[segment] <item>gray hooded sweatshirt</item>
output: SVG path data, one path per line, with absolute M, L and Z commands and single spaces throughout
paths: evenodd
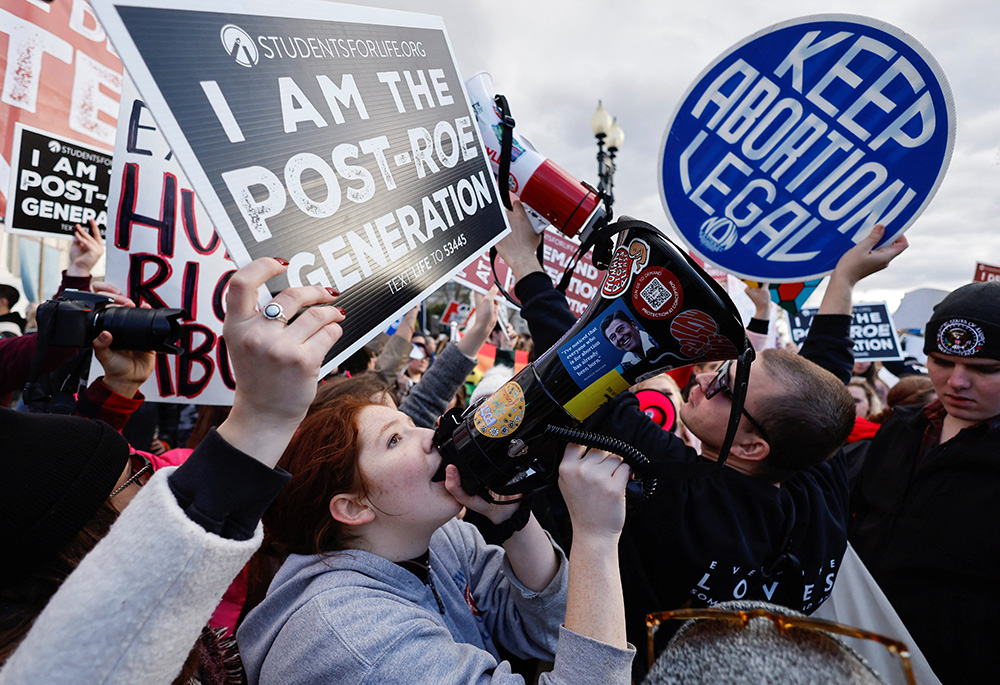
M 566 607 L 568 561 L 559 549 L 559 570 L 549 586 L 537 594 L 518 583 L 500 547 L 487 545 L 473 526 L 453 519 L 433 534 L 430 547 L 430 586 L 393 562 L 363 551 L 352 550 L 325 555 L 291 555 L 273 580 L 265 600 L 248 615 L 237 636 L 250 683 L 350 683 L 359 685 L 404 682 L 436 683 L 523 683 L 506 662 L 500 662 L 496 644 L 502 645 L 519 657 L 555 661 L 555 670 L 542 676 L 540 683 L 628 683 L 634 649 L 621 650 L 562 628 Z

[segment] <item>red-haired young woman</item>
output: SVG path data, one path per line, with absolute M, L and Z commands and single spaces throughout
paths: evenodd
M 497 654 L 500 646 L 521 657 L 555 660 L 555 670 L 542 676 L 542 683 L 628 683 L 633 650 L 626 642 L 616 545 L 624 519 L 624 489 L 630 473 L 618 457 L 573 446 L 567 448 L 560 470 L 560 484 L 574 524 L 573 551 L 568 561 L 531 515 L 523 518 L 523 527 L 504 524 L 518 511 L 518 505 L 491 505 L 462 491 L 456 466 L 445 467 L 432 442 L 433 430 L 415 427 L 411 419 L 394 408 L 365 399 L 343 397 L 308 417 L 279 463 L 294 476 L 263 518 L 270 540 L 287 555 L 259 605 L 248 614 L 237 635 L 250 683 L 523 682 Z M 464 506 L 487 517 L 495 528 L 511 535 L 500 546 L 487 544 L 475 527 L 456 518 Z

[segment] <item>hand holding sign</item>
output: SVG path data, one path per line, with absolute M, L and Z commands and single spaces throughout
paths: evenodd
M 261 286 L 268 280 L 285 272 L 289 264 L 283 260 L 260 258 L 236 272 L 229 284 L 224 331 L 237 384 L 232 412 L 219 432 L 229 443 L 271 467 L 275 464 L 304 416 L 316 393 L 316 379 L 325 354 L 343 333 L 339 324 L 346 317 L 339 308 L 324 305 L 333 302 L 334 296 L 327 288 L 312 286 L 285 289 L 272 300 L 286 312 L 296 312 L 308 307 L 289 324 L 267 318 L 258 311 L 257 298 Z
M 850 314 L 852 310 L 853 287 L 863 278 L 883 269 L 909 245 L 904 235 L 900 236 L 889 245 L 876 249 L 875 247 L 884 236 L 884 227 L 877 224 L 865 238 L 841 257 L 832 275 L 818 313 L 823 314 Z
M 771 298 L 769 289 L 767 284 L 762 284 L 755 286 L 747 284 L 745 292 L 755 306 L 754 318 L 761 320 L 769 320 Z
M 542 266 L 538 262 L 536 255 L 537 248 L 542 239 L 542 235 L 534 231 L 523 204 L 512 195 L 513 206 L 512 210 L 507 211 L 507 217 L 511 227 L 511 233 L 496 244 L 497 251 L 502 258 L 510 267 L 516 279 L 520 280 L 530 273 L 542 270 Z
M 460 350 L 468 357 L 475 357 L 492 332 L 498 319 L 499 305 L 496 299 L 500 289 L 494 284 L 486 294 L 475 294 L 475 301 L 474 320 L 467 328 L 463 337 L 457 344 Z
M 884 238 L 885 226 L 877 225 L 872 230 L 868 236 L 841 257 L 831 278 L 837 277 L 846 280 L 853 288 L 861 279 L 886 268 L 891 261 L 908 247 L 908 242 L 905 236 L 900 236 L 893 242 L 880 248 L 875 247 Z

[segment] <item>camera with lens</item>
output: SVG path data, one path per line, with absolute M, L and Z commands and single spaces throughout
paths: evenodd
M 177 354 L 183 351 L 179 343 L 182 330 L 180 320 L 188 316 L 185 309 L 166 308 L 154 309 L 113 306 L 114 300 L 110 297 L 85 291 L 65 290 L 61 295 L 38 306 L 36 314 L 40 339 L 43 335 L 49 346 L 86 348 L 103 331 L 109 331 L 113 337 L 111 348 L 116 349 L 152 351 Z

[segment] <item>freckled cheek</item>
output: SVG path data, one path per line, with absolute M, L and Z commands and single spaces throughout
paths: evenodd
M 397 495 L 405 495 L 417 489 L 424 488 L 429 480 L 424 470 L 420 469 L 417 465 L 398 464 L 389 472 L 385 472 L 379 482 L 382 490 L 388 494 Z

